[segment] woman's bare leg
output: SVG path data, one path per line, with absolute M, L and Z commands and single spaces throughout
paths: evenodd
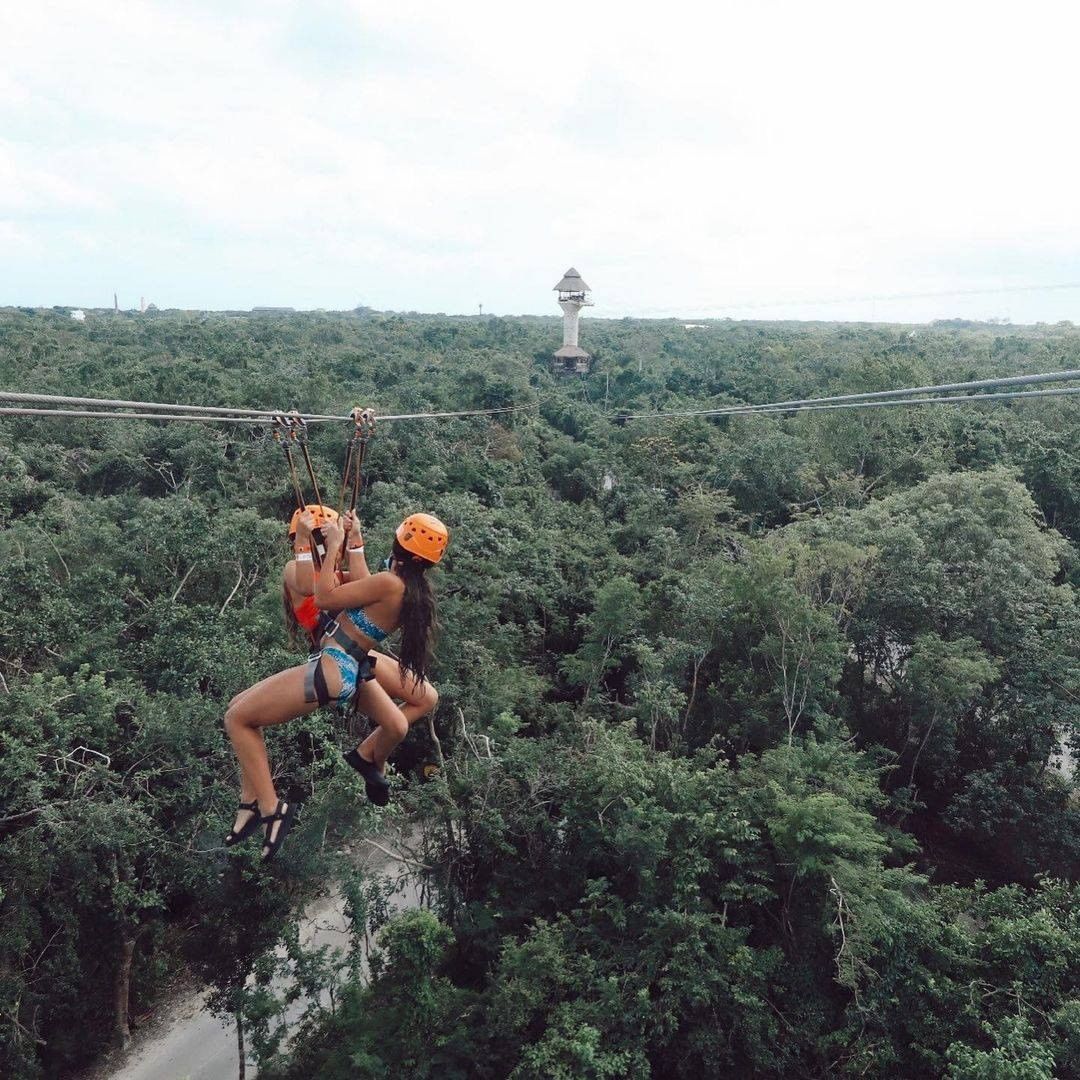
M 397 660 L 384 654 L 376 654 L 375 674 L 377 683 L 389 697 L 406 702 L 399 709 L 406 721 L 408 727 L 434 709 L 438 702 L 438 694 L 433 685 L 425 680 L 417 684 L 408 676 L 403 676 Z M 377 764 L 382 771 L 390 754 L 402 739 L 393 740 L 382 726 L 378 726 L 357 748 L 362 757 Z
M 358 707 L 377 724 L 375 732 L 362 743 L 359 752 L 366 760 L 375 762 L 381 770 L 385 765 L 386 757 L 404 738 L 407 733 L 409 724 L 403 710 L 396 705 L 377 679 L 360 683 L 357 688 Z M 379 741 L 375 746 L 377 754 L 386 748 L 382 756 L 368 757 L 364 750 L 377 735 Z
M 238 758 L 241 784 L 240 802 L 250 803 L 256 797 L 254 787 L 243 765 Z M 239 832 L 256 812 L 251 810 L 238 810 L 233 828 L 233 832 Z M 230 701 L 226 715 L 228 717 L 229 711 L 239 707 L 241 703 L 255 688 L 250 687 L 235 695 Z M 261 738 L 261 729 L 257 729 Z M 265 744 L 262 752 L 265 754 Z
M 270 769 L 261 728 L 276 725 L 317 710 L 318 703 L 305 700 L 304 686 L 307 664 L 268 677 L 233 699 L 226 713 L 225 726 L 240 765 L 243 801 L 258 800 L 260 814 L 274 813 L 278 800 Z M 332 697 L 341 691 L 340 674 L 332 661 L 323 657 L 323 671 Z M 241 811 L 236 819 L 241 827 L 248 819 L 249 811 Z

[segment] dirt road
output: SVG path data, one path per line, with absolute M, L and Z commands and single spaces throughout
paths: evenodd
M 238 1075 L 238 1049 L 235 1026 L 230 1022 L 226 1025 L 206 1009 L 203 992 L 182 995 L 169 1007 L 165 1015 L 134 1035 L 132 1044 L 122 1058 L 103 1066 L 86 1080 L 234 1080 Z M 300 940 L 308 947 L 331 945 L 346 948 L 346 923 L 343 898 L 335 894 L 321 900 L 305 911 Z M 404 866 L 376 852 L 367 864 L 372 870 L 394 878 L 406 871 Z M 390 900 L 394 909 L 403 910 L 420 905 L 415 883 L 409 883 Z M 293 1020 L 303 1012 L 304 1002 L 297 1002 L 286 1014 Z M 249 1080 L 257 1074 L 250 1063 L 246 1071 Z

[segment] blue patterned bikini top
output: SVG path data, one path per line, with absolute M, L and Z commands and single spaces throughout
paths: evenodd
M 388 632 L 372 623 L 367 616 L 363 607 L 351 608 L 344 612 L 360 631 L 377 643 L 381 642 L 388 636 Z

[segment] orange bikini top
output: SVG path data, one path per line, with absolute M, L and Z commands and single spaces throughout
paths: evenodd
M 299 624 L 310 634 L 314 632 L 319 623 L 322 614 L 315 604 L 314 597 L 309 595 L 304 597 L 300 604 L 294 604 L 293 610 Z

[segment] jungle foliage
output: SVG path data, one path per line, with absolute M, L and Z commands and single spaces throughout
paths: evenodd
M 951 1077 L 1031 1080 L 1080 1074 L 1080 804 L 1069 756 L 1080 751 L 1080 408 L 1074 398 L 996 405 L 621 423 L 617 415 L 1080 368 L 1080 334 L 1071 327 L 937 327 L 587 321 L 582 339 L 596 354 L 589 377 L 557 379 L 547 367 L 558 337 L 556 320 L 406 316 L 369 312 L 264 316 L 170 312 L 139 316 L 0 310 L 0 385 L 15 390 L 336 412 L 367 403 L 386 413 L 539 404 L 534 413 L 380 425 L 362 507 L 369 545 L 379 552 L 406 511 L 428 509 L 450 524 L 454 541 L 438 577 L 443 629 L 434 677 L 442 696 L 433 731 L 413 731 L 400 751 L 393 809 L 379 818 L 339 755 L 357 736 L 325 713 L 268 734 L 281 785 L 305 802 L 301 821 L 272 871 L 220 849 L 237 789 L 220 717 L 231 694 L 298 659 L 282 628 L 279 581 L 291 494 L 280 454 L 264 433 L 194 424 L 4 419 L 0 432 L 0 1074 L 25 1080 L 66 1075 L 120 1041 L 183 972 L 214 988 L 214 1009 L 240 1020 L 265 1078 Z M 345 845 L 393 827 L 425 870 L 427 905 L 390 919 L 383 884 L 356 871 Z M 354 931 L 340 955 L 303 949 L 295 927 L 298 903 L 332 884 L 345 895 Z M 312 997 L 296 1039 L 286 1048 L 274 975 L 285 965 Z M 312 427 L 315 464 L 335 497 L 347 433 L 346 424 Z M 416 764 L 443 758 L 436 780 L 419 784 Z M 361 960 L 372 929 L 379 928 L 368 975 Z

